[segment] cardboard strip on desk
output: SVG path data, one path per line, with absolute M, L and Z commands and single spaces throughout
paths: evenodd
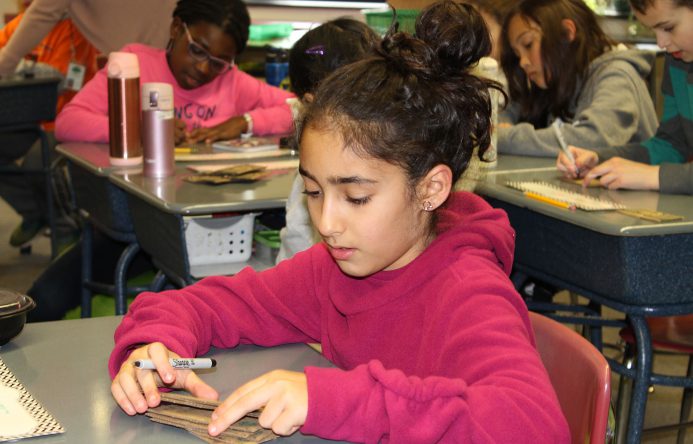
M 203 399 L 188 395 L 172 392 L 162 392 L 160 395 L 161 401 L 164 402 L 200 408 L 210 410 L 216 409 L 221 403 L 220 401 Z
M 654 210 L 640 209 L 632 209 L 621 209 L 617 211 L 623 214 L 657 223 L 678 221 L 684 219 L 683 216 L 663 212 Z
M 211 413 L 220 403 L 219 401 L 203 399 L 180 393 L 161 393 L 162 403 L 158 406 L 150 409 L 145 413 L 152 421 L 185 429 L 196 436 L 208 442 L 219 443 L 236 443 L 241 444 L 266 442 L 277 437 L 272 431 L 262 428 L 258 422 L 259 411 L 253 412 L 242 418 L 216 437 L 212 437 L 207 434 L 207 427 L 211 419 Z
M 193 183 L 202 183 L 215 185 L 231 183 L 252 183 L 266 178 L 272 173 L 262 172 L 255 172 L 242 175 L 234 176 L 229 176 L 205 174 L 192 175 L 184 177 L 184 180 Z
M 243 164 L 224 168 L 217 170 L 185 177 L 184 180 L 193 183 L 206 183 L 215 185 L 229 183 L 251 183 L 265 178 L 268 174 L 266 167 L 257 165 L 247 164 Z

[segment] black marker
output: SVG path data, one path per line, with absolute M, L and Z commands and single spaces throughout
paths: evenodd
M 216 367 L 216 360 L 212 358 L 172 358 L 168 361 L 174 369 L 206 369 Z M 144 369 L 155 370 L 156 368 L 154 364 L 151 360 L 146 359 L 142 360 L 137 360 L 132 364 L 139 369 Z

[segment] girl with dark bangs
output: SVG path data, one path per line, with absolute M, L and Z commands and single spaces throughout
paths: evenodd
M 508 81 L 511 104 L 501 116 L 501 123 L 498 133 L 498 152 L 542 156 L 557 156 L 560 147 L 550 126 L 556 118 L 571 124 L 562 126 L 567 143 L 586 147 L 611 146 L 646 140 L 656 131 L 657 120 L 653 104 L 644 79 L 650 73 L 654 59 L 653 53 L 632 49 L 614 43 L 599 26 L 596 15 L 580 0 L 523 0 L 505 18 L 502 35 L 501 64 Z

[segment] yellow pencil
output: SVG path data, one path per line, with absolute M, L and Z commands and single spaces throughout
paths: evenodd
M 553 205 L 559 207 L 567 209 L 575 209 L 574 205 L 548 197 L 529 191 L 525 191 L 523 194 L 528 197 L 539 201 Z
M 190 147 L 176 147 L 174 152 L 176 153 L 174 154 L 188 154 L 192 153 L 192 148 Z

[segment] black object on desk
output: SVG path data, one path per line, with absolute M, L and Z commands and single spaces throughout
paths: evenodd
M 59 78 L 53 77 L 37 77 L 31 78 L 13 77 L 0 80 L 0 133 L 27 132 L 34 132 L 41 143 L 42 166 L 38 169 L 20 168 L 13 164 L 0 166 L 0 174 L 23 175 L 43 175 L 45 179 L 45 187 L 48 223 L 51 230 L 51 254 L 54 258 L 57 253 L 57 240 L 56 217 L 53 205 L 53 195 L 52 174 L 49 143 L 45 132 L 41 126 L 41 122 L 55 120 Z

